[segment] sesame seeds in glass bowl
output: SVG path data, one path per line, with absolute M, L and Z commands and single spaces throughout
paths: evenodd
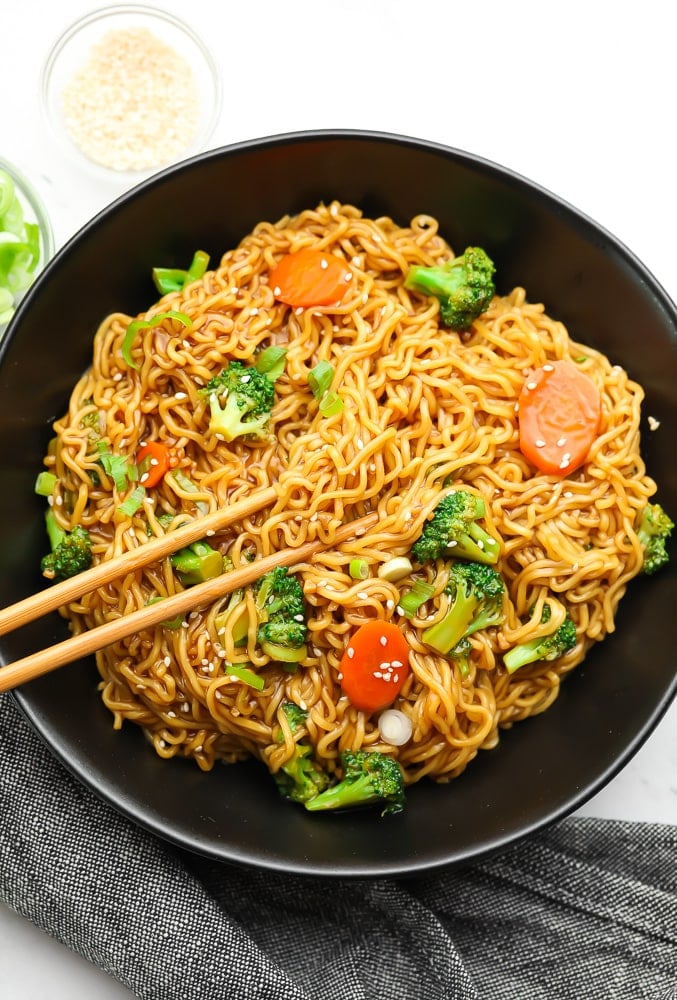
M 54 138 L 69 157 L 102 178 L 134 182 L 166 166 L 204 150 L 214 130 L 221 110 L 221 83 L 217 66 L 208 48 L 189 26 L 165 11 L 143 5 L 121 4 L 93 11 L 72 25 L 57 40 L 46 59 L 41 80 L 42 107 Z

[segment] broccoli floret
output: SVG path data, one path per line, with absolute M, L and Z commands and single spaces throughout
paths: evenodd
M 305 644 L 307 629 L 305 621 L 305 605 L 302 585 L 296 577 L 290 574 L 286 567 L 277 567 L 258 580 L 255 588 L 256 602 L 260 620 L 257 630 L 257 639 L 263 651 L 273 659 L 285 663 L 295 663 L 305 658 L 307 651 Z
M 291 620 L 286 616 L 277 615 L 268 621 L 261 623 L 257 631 L 257 638 L 262 647 L 272 644 L 276 646 L 289 645 L 298 648 L 304 645 L 307 633 L 306 623 Z
M 340 755 L 344 775 L 341 781 L 305 802 L 305 808 L 310 811 L 330 810 L 371 804 L 381 802 L 384 806 L 381 815 L 392 814 L 402 811 L 405 804 L 404 780 L 400 766 L 394 759 L 377 751 L 346 751 Z
M 47 532 L 50 543 L 51 552 L 43 557 L 41 561 L 41 569 L 44 576 L 50 579 L 64 579 L 72 577 L 89 568 L 92 563 L 92 551 L 91 540 L 88 530 L 77 524 L 69 533 L 59 526 L 51 507 L 47 512 L 45 520 Z
M 329 778 L 312 757 L 312 748 L 300 741 L 295 744 L 295 749 L 291 758 L 283 764 L 274 777 L 278 790 L 282 796 L 295 802 L 305 803 L 326 789 L 329 783 Z M 292 734 L 305 724 L 308 713 L 292 702 L 284 702 L 281 707 L 286 715 Z
M 642 512 L 637 532 L 638 538 L 644 550 L 643 573 L 649 575 L 654 573 L 669 561 L 669 557 L 666 546 L 669 537 L 675 525 L 661 505 L 656 503 L 646 505 Z
M 222 554 L 203 541 L 198 541 L 175 552 L 171 557 L 171 562 L 178 575 L 181 582 L 184 586 L 191 586 L 219 576 L 224 570 L 224 563 Z
M 459 668 L 462 677 L 466 677 L 469 673 L 470 669 L 470 658 L 472 651 L 472 644 L 467 636 L 462 638 L 450 652 L 449 656 Z
M 513 673 L 522 666 L 540 660 L 551 661 L 559 658 L 575 646 L 576 642 L 576 630 L 574 622 L 567 613 L 563 622 L 553 633 L 530 640 L 515 646 L 504 655 L 503 661 L 509 673 Z M 545 624 L 550 620 L 552 612 L 550 606 L 546 603 L 543 607 L 541 618 L 541 624 Z
M 465 490 L 456 490 L 445 495 L 438 504 L 431 519 L 426 523 L 419 538 L 412 547 L 412 553 L 415 559 L 421 563 L 451 556 L 494 565 L 498 560 L 500 548 L 499 542 L 484 529 L 477 521 L 485 515 L 485 504 L 482 498 Z
M 260 372 L 253 366 L 246 366 L 239 361 L 231 361 L 225 369 L 206 384 L 200 392 L 209 399 L 211 415 L 209 431 L 228 443 L 241 436 L 246 440 L 258 441 L 266 438 L 274 399 L 274 381 L 265 374 Z
M 446 263 L 429 267 L 413 266 L 407 274 L 404 285 L 407 289 L 434 296 L 440 300 L 440 313 L 443 323 L 454 330 L 461 331 L 468 329 L 474 320 L 487 309 L 495 292 L 494 278 L 495 266 L 484 250 L 477 247 L 467 247 L 463 254 Z
M 505 589 L 502 577 L 494 568 L 481 563 L 469 562 L 457 562 L 452 565 L 445 592 L 451 599 L 448 611 L 442 619 L 423 632 L 422 638 L 425 643 L 444 655 L 448 654 L 470 635 L 482 629 L 500 624 L 503 619 L 503 597 Z

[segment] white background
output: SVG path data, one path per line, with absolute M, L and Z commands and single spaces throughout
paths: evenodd
M 394 132 L 435 140 L 492 159 L 540 183 L 600 222 L 640 257 L 670 294 L 677 300 L 675 257 L 675 56 L 670 3 L 648 0 L 640 4 L 573 0 L 556 5 L 540 0 L 425 0 L 284 0 L 218 0 L 166 0 L 161 6 L 184 18 L 208 41 L 219 63 L 225 89 L 223 113 L 210 147 L 268 134 L 308 128 L 359 128 Z M 39 116 L 38 82 L 41 66 L 55 37 L 97 2 L 22 0 L 4 5 L 2 19 L 2 97 L 0 154 L 25 169 L 48 206 L 59 246 L 122 190 L 75 169 L 49 141 Z M 119 1000 L 130 993 L 0 904 L 0 998 L 29 1000 Z M 673 705 L 650 739 L 617 778 L 580 811 L 588 815 L 677 823 L 677 705 Z

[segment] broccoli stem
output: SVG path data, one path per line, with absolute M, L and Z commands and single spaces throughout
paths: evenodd
M 460 587 L 456 596 L 444 617 L 424 631 L 422 635 L 423 641 L 441 654 L 445 655 L 460 643 L 463 638 L 469 634 L 475 613 L 480 602 L 473 594 L 467 595 Z
M 221 553 L 213 548 L 207 543 L 199 541 L 173 554 L 171 561 L 180 578 L 183 585 L 194 585 L 219 576 L 223 571 L 223 557 Z
M 305 803 L 306 809 L 310 811 L 320 811 L 344 808 L 357 805 L 365 805 L 380 801 L 382 797 L 374 787 L 372 779 L 368 774 L 349 782 L 342 782 L 327 789 L 320 794 Z

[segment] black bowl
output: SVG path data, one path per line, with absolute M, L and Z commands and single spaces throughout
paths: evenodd
M 53 418 L 63 411 L 71 387 L 89 362 L 93 331 L 109 311 L 137 312 L 151 303 L 150 268 L 159 261 L 186 261 L 198 245 L 218 258 L 256 224 L 335 198 L 360 206 L 368 216 L 387 214 L 404 223 L 420 211 L 437 216 L 451 246 L 484 245 L 496 262 L 499 292 L 521 284 L 579 339 L 605 352 L 646 387 L 644 453 L 664 507 L 677 512 L 677 467 L 673 455 L 677 402 L 677 315 L 673 303 L 644 266 L 608 232 L 542 188 L 494 164 L 432 143 L 385 134 L 322 131 L 261 139 L 210 152 L 169 169 L 132 190 L 101 213 L 61 250 L 24 300 L 0 349 L 0 469 L 0 549 L 3 559 L 0 599 L 6 605 L 43 586 L 36 567 L 44 550 L 43 502 L 32 493 Z M 480 755 L 460 778 L 448 785 L 420 784 L 410 790 L 405 812 L 382 820 L 376 811 L 316 816 L 281 800 L 264 770 L 254 762 L 201 773 L 192 762 L 161 762 L 132 725 L 115 734 L 96 690 L 97 676 L 93 662 L 75 663 L 27 685 L 14 695 L 31 723 L 75 775 L 133 820 L 170 841 L 214 858 L 290 871 L 328 875 L 392 875 L 463 861 L 502 847 L 577 808 L 620 770 L 651 732 L 674 696 L 676 685 L 671 618 L 677 603 L 677 576 L 672 569 L 634 582 L 622 603 L 616 630 L 567 681 L 551 710 L 506 732 L 498 749 Z M 66 637 L 64 622 L 52 615 L 1 639 L 0 656 L 5 664 Z M 661 422 L 657 432 L 647 432 L 648 414 Z

